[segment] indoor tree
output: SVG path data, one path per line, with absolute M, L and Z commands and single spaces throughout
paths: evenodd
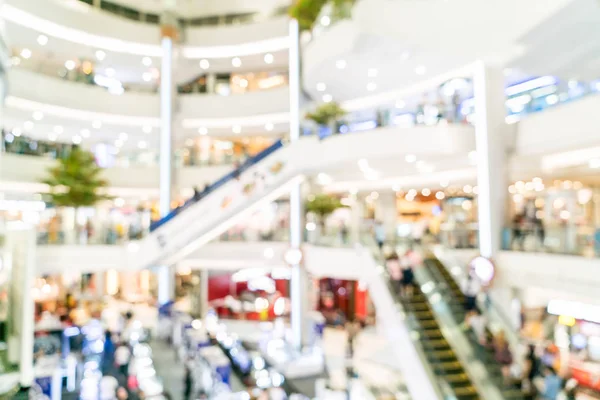
M 71 216 L 63 212 L 63 225 L 67 225 L 67 232 L 74 239 L 76 215 L 80 207 L 91 207 L 103 200 L 112 198 L 102 193 L 102 189 L 108 187 L 108 182 L 100 177 L 102 170 L 97 164 L 92 153 L 75 146 L 67 156 L 56 161 L 56 165 L 48 169 L 47 177 L 41 181 L 50 187 L 50 196 L 52 204 L 63 209 L 63 211 L 72 210 Z
M 338 209 L 344 207 L 339 198 L 335 196 L 327 194 L 318 194 L 309 197 L 305 205 L 306 211 L 314 214 L 317 218 L 321 233 L 325 232 L 325 224 L 328 216 Z
M 320 126 L 325 126 L 330 128 L 333 135 L 336 131 L 335 127 L 335 123 L 342 117 L 346 115 L 346 111 L 336 102 L 330 102 L 328 103 L 324 103 L 320 105 L 312 112 L 308 112 L 305 116 L 305 118 L 314 122 Z

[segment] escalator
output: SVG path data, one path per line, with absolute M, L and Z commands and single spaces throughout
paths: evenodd
M 126 247 L 125 262 L 131 267 L 140 269 L 158 265 L 171 265 L 219 235 L 264 205 L 288 193 L 292 186 L 303 179 L 302 173 L 307 165 L 301 157 L 307 150 L 304 145 L 310 145 L 310 141 L 288 145 L 279 139 L 275 143 L 205 189 L 161 219 L 152 224 L 150 234 L 143 239 L 129 243 Z
M 428 361 L 433 368 L 437 376 L 439 376 L 451 391 L 455 398 L 459 400 L 475 400 L 481 398 L 451 346 L 446 339 L 434 315 L 434 313 L 426 297 L 421 291 L 420 287 L 417 286 L 413 295 L 411 298 L 405 298 L 401 300 L 405 310 L 416 321 L 416 330 L 418 333 Z
M 448 306 L 449 313 L 457 324 L 461 324 L 465 318 L 464 305 L 464 296 L 456 280 L 445 266 L 433 255 L 429 253 L 424 260 L 424 265 L 438 288 Z M 501 392 L 502 398 L 518 400 L 524 398 L 519 388 L 505 385 L 504 383 L 500 364 L 495 361 L 494 352 L 491 347 L 485 347 L 480 345 L 475 334 L 470 329 L 464 332 L 464 333 L 471 347 L 476 350 L 477 357 L 486 368 L 488 377 Z M 491 332 L 488 331 L 488 335 L 491 339 Z

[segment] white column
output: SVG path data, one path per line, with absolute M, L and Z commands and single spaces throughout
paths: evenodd
M 289 126 L 291 142 L 297 141 L 299 137 L 300 126 L 299 105 L 300 96 L 299 33 L 297 20 L 291 20 L 289 27 L 289 38 L 290 42 L 289 53 L 289 89 L 290 121 Z M 306 272 L 299 262 L 295 265 L 291 265 L 292 271 L 290 286 L 291 310 L 291 323 L 293 338 L 293 345 L 299 349 L 305 344 L 306 336 L 306 298 Z M 292 187 L 290 194 L 290 249 L 299 249 L 302 241 L 302 219 L 303 209 L 302 205 L 301 184 L 299 183 Z
M 501 246 L 501 239 L 506 205 L 507 185 L 507 166 L 506 154 L 507 144 L 505 119 L 506 115 L 503 71 L 499 68 L 495 68 L 478 61 L 475 65 L 473 84 L 474 88 L 475 112 L 475 124 L 477 159 L 477 176 L 479 192 L 478 197 L 479 243 L 481 256 L 490 258 L 494 257 Z
M 31 387 L 34 380 L 33 355 L 34 333 L 34 300 L 32 294 L 35 273 L 36 247 L 36 235 L 34 229 L 20 222 L 7 223 L 9 250 L 9 266 L 12 270 L 11 287 L 20 303 L 13 308 L 13 314 L 10 319 L 15 326 L 14 332 L 15 336 L 9 338 L 9 347 L 17 346 L 19 350 L 20 386 L 26 388 Z
M 214 73 L 208 73 L 206 77 L 206 88 L 207 94 L 214 94 L 216 90 L 216 74 Z
M 361 238 L 360 237 L 362 220 L 364 216 L 364 206 L 362 197 L 355 193 L 352 195 L 351 218 L 350 234 L 352 243 L 360 243 Z
M 199 310 L 200 318 L 204 318 L 207 314 L 209 309 L 209 299 L 208 295 L 209 283 L 209 271 L 203 268 L 200 272 L 200 281 L 198 297 L 199 297 Z
M 163 304 L 173 299 L 175 294 L 175 269 L 168 266 L 159 266 L 157 269 L 158 291 L 158 303 Z
M 383 192 L 379 192 L 379 196 L 376 201 L 375 214 L 375 218 L 383 223 L 386 233 L 387 240 L 393 242 L 396 236 L 398 216 L 397 214 L 396 193 L 393 191 L 385 191 Z

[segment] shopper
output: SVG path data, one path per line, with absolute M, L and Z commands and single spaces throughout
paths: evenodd
M 127 379 L 128 377 L 129 364 L 131 356 L 131 352 L 129 348 L 124 342 L 120 343 L 115 352 L 115 363 L 118 368 L 120 373 Z
M 468 273 L 466 280 L 463 285 L 464 303 L 465 312 L 468 314 L 473 311 L 476 307 L 476 303 L 477 297 L 481 289 L 481 285 L 478 278 L 474 275 L 473 271 Z
M 349 231 L 347 226 L 345 222 L 342 221 L 341 223 L 340 230 L 340 236 L 342 244 L 346 244 L 350 241 L 348 241 L 349 235 Z
M 551 367 L 546 367 L 544 370 L 544 380 L 543 399 L 548 400 L 557 400 L 559 394 L 562 388 L 562 382 L 561 378 L 557 375 L 555 370 Z
M 414 272 L 411 263 L 410 254 L 410 250 L 406 252 L 406 253 L 402 259 L 401 264 L 401 271 L 402 275 L 401 280 L 401 295 L 406 298 L 412 298 L 414 291 Z
M 385 228 L 382 222 L 378 220 L 375 224 L 374 230 L 374 234 L 377 245 L 380 251 L 382 251 L 386 240 L 386 235 Z
M 495 359 L 501 366 L 502 373 L 504 380 L 505 385 L 509 385 L 511 373 L 510 372 L 510 368 L 513 362 L 513 357 L 503 331 L 500 331 L 494 339 L 494 349 Z
M 192 377 L 191 369 L 186 365 L 185 367 L 184 386 L 184 395 L 183 399 L 185 400 L 189 400 L 191 395 L 193 382 Z
M 471 313 L 467 317 L 467 324 L 472 330 L 475 335 L 477 342 L 484 347 L 487 343 L 487 333 L 486 329 L 487 327 L 487 323 L 486 318 L 482 314 L 478 307 L 475 307 Z

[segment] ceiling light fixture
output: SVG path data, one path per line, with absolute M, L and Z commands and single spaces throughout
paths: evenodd
M 102 126 L 102 122 L 98 120 L 96 120 L 92 122 L 92 127 L 96 129 L 100 129 Z
M 45 35 L 39 35 L 37 39 L 37 43 L 41 46 L 45 46 L 48 42 L 48 37 Z
M 138 148 L 141 149 L 145 149 L 149 146 L 148 145 L 146 141 L 139 141 L 138 144 Z
M 82 141 L 82 137 L 78 135 L 76 135 L 72 137 L 72 142 L 75 144 L 80 144 Z
M 318 82 L 316 86 L 317 91 L 322 92 L 324 92 L 326 89 L 326 84 L 322 82 Z
M 326 16 L 322 16 L 320 20 L 321 25 L 325 26 L 329 26 L 331 22 L 331 18 L 330 17 L 325 15 Z
M 147 67 L 151 66 L 152 64 L 152 59 L 150 57 L 146 56 L 142 58 L 142 64 Z
M 28 131 L 31 131 L 33 129 L 34 125 L 35 124 L 31 121 L 25 121 L 23 125 L 24 129 Z
M 22 132 L 20 128 L 15 128 L 12 130 L 12 134 L 16 137 L 20 137 Z
M 237 134 L 241 133 L 242 127 L 238 125 L 234 125 L 232 128 L 233 133 Z
M 208 134 L 208 129 L 205 127 L 201 127 L 198 129 L 198 133 L 203 136 Z
M 400 57 L 402 61 L 405 61 L 409 59 L 411 55 L 410 56 L 410 52 L 406 51 L 402 53 Z
M 372 78 L 377 77 L 378 73 L 378 70 L 375 68 L 369 68 L 368 71 L 368 77 Z
M 125 132 L 121 132 L 119 135 L 119 140 L 124 141 L 126 141 L 128 138 L 128 134 Z
M 274 62 L 274 58 L 273 54 L 269 53 L 266 53 L 264 57 L 264 62 L 267 64 L 272 64 Z
M 347 64 L 346 60 L 342 59 L 336 61 L 336 67 L 339 69 L 345 69 L 347 65 Z
M 35 111 L 32 115 L 32 116 L 34 120 L 38 121 L 42 120 L 44 116 L 43 112 L 39 111 Z
M 208 60 L 204 59 L 202 59 L 199 63 L 200 68 L 204 70 L 208 70 L 206 69 L 210 68 L 210 62 Z
M 426 72 L 426 67 L 422 65 L 420 65 L 415 68 L 415 73 L 418 75 L 424 75 Z
M 265 129 L 268 131 L 272 131 L 274 128 L 274 127 L 273 123 L 270 123 L 270 122 L 265 125 Z
M 241 66 L 242 64 L 242 62 L 240 58 L 238 57 L 234 57 L 232 60 L 232 66 L 237 68 Z
M 323 102 L 328 103 L 332 101 L 333 100 L 332 95 L 328 94 L 324 94 L 322 98 Z
M 146 72 L 142 74 L 142 79 L 146 82 L 150 82 L 152 79 L 152 74 L 150 72 Z
M 62 134 L 64 132 L 64 128 L 62 126 L 58 125 L 53 128 L 54 133 L 58 134 Z
M 376 83 L 372 82 L 369 82 L 367 85 L 367 89 L 368 91 L 372 91 L 376 90 L 377 86 Z
M 97 50 L 95 53 L 95 56 L 98 61 L 102 61 L 106 58 L 106 54 L 105 52 L 101 50 Z
M 91 133 L 89 129 L 83 129 L 80 131 L 80 135 L 84 138 L 89 138 L 90 134 Z
M 56 141 L 57 139 L 57 138 L 56 134 L 50 133 L 48 136 L 49 140 L 52 141 Z
M 32 52 L 28 48 L 24 48 L 20 53 L 21 57 L 25 59 L 29 59 L 32 55 Z
M 148 125 L 146 125 L 142 127 L 142 131 L 147 134 L 151 133 L 152 131 L 152 126 Z
M 417 158 L 416 155 L 412 154 L 407 154 L 405 157 L 405 161 L 409 163 L 413 163 L 416 162 Z

